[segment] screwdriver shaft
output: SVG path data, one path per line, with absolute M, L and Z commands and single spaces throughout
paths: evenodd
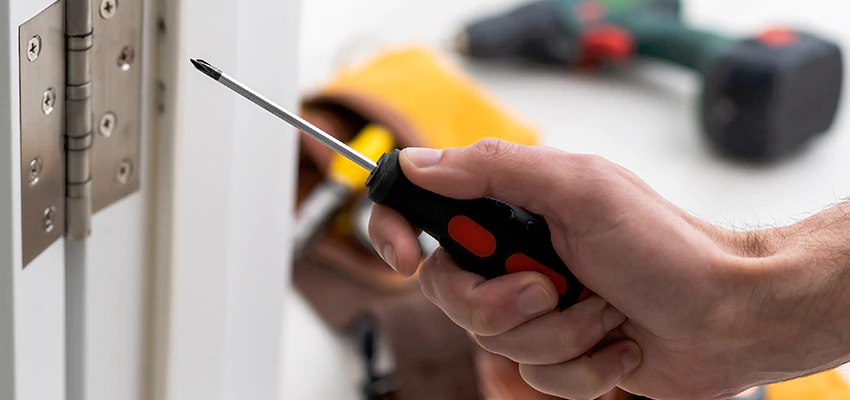
M 276 104 L 203 60 L 192 60 L 192 64 L 200 71 L 252 102 L 283 120 L 295 128 L 301 131 L 370 172 L 377 168 L 376 163 L 353 149 L 329 134 L 311 124 L 297 115 Z

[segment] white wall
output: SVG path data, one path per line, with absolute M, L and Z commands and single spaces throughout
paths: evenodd
M 159 147 L 170 152 L 162 175 L 174 180 L 161 186 L 172 192 L 161 195 L 161 201 L 172 208 L 169 221 L 163 221 L 159 231 L 170 236 L 168 248 L 158 248 L 169 257 L 162 261 L 169 266 L 160 269 L 170 286 L 165 343 L 159 342 L 167 370 L 159 383 L 163 399 L 274 399 L 279 397 L 282 296 L 289 286 L 290 230 L 294 197 L 297 136 L 283 122 L 191 68 L 188 58 L 204 58 L 284 106 L 295 107 L 299 2 L 295 0 L 183 0 L 169 2 L 170 34 L 176 47 L 167 51 L 171 59 L 168 110 L 174 129 Z

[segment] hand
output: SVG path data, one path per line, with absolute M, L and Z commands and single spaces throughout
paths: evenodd
M 724 230 L 697 219 L 662 198 L 632 173 L 600 157 L 570 154 L 548 148 L 524 147 L 500 141 L 486 140 L 468 148 L 443 150 L 407 149 L 400 156 L 403 171 L 413 183 L 440 194 L 459 199 L 492 196 L 543 216 L 549 225 L 555 249 L 579 280 L 597 295 L 565 310 L 555 310 L 557 296 L 553 284 L 543 275 L 531 272 L 513 274 L 488 281 L 461 269 L 440 249 L 421 263 L 420 278 L 424 294 L 458 324 L 472 333 L 482 348 L 518 362 L 524 380 L 541 392 L 573 399 L 593 399 L 618 386 L 632 393 L 659 399 L 690 399 L 727 398 L 751 387 L 812 373 L 839 365 L 847 353 L 847 335 L 818 330 L 818 322 L 807 305 L 823 300 L 822 293 L 808 293 L 800 287 L 821 282 L 820 274 L 800 271 L 792 252 L 780 252 L 781 244 L 794 242 L 777 230 L 743 233 Z M 375 248 L 400 274 L 411 276 L 422 259 L 416 237 L 420 233 L 392 209 L 375 206 L 369 231 Z

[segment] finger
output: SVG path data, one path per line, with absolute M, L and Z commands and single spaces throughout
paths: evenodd
M 612 389 L 638 366 L 641 360 L 641 353 L 637 344 L 630 341 L 623 341 L 607 347 L 596 353 L 561 364 L 541 366 L 529 365 L 520 365 L 520 372 L 526 382 L 537 390 L 549 394 L 576 400 L 591 399 L 596 399 Z
M 375 249 L 384 261 L 405 277 L 411 276 L 415 273 L 421 259 L 421 249 L 417 238 L 419 234 L 398 212 L 385 206 L 375 205 L 372 211 L 369 224 L 369 233 L 370 239 Z
M 442 195 L 454 198 L 475 198 L 488 195 L 544 215 L 553 207 L 560 209 L 570 205 L 564 202 L 581 197 L 581 193 L 597 186 L 593 184 L 611 168 L 602 168 L 608 164 L 598 157 L 574 155 L 550 148 L 523 146 L 500 140 L 488 139 L 466 148 L 438 150 L 415 148 L 408 148 L 401 152 L 400 161 L 403 172 L 414 184 Z M 540 196 L 542 188 L 546 188 L 546 196 Z
M 482 276 L 460 269 L 443 249 L 439 249 L 423 262 L 420 271 L 420 282 L 425 296 L 446 313 L 456 324 L 477 335 L 490 336 L 506 332 L 534 318 L 553 310 L 557 303 L 558 297 L 555 287 L 549 279 L 543 275 L 535 272 L 523 272 L 506 275 L 490 280 L 485 280 Z
M 606 337 L 608 333 L 622 324 L 627 318 L 599 296 L 594 296 L 561 312 L 552 312 L 521 325 L 512 330 L 496 336 L 476 336 L 476 340 L 484 349 L 511 359 L 521 364 L 538 365 L 559 364 L 576 358 L 586 353 Z

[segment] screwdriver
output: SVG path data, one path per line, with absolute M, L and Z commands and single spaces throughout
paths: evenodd
M 431 192 L 415 185 L 404 175 L 399 162 L 400 149 L 383 154 L 376 163 L 293 113 L 281 107 L 203 60 L 192 59 L 191 63 L 201 72 L 293 126 L 369 172 L 366 184 L 368 198 L 375 203 L 395 209 L 412 224 L 437 240 L 453 260 L 463 269 L 491 280 L 511 273 L 530 271 L 541 273 L 550 279 L 559 294 L 558 308 L 565 309 L 582 300 L 591 294 L 569 270 L 554 249 L 549 228 L 542 217 L 489 196 L 476 199 L 454 199 Z

